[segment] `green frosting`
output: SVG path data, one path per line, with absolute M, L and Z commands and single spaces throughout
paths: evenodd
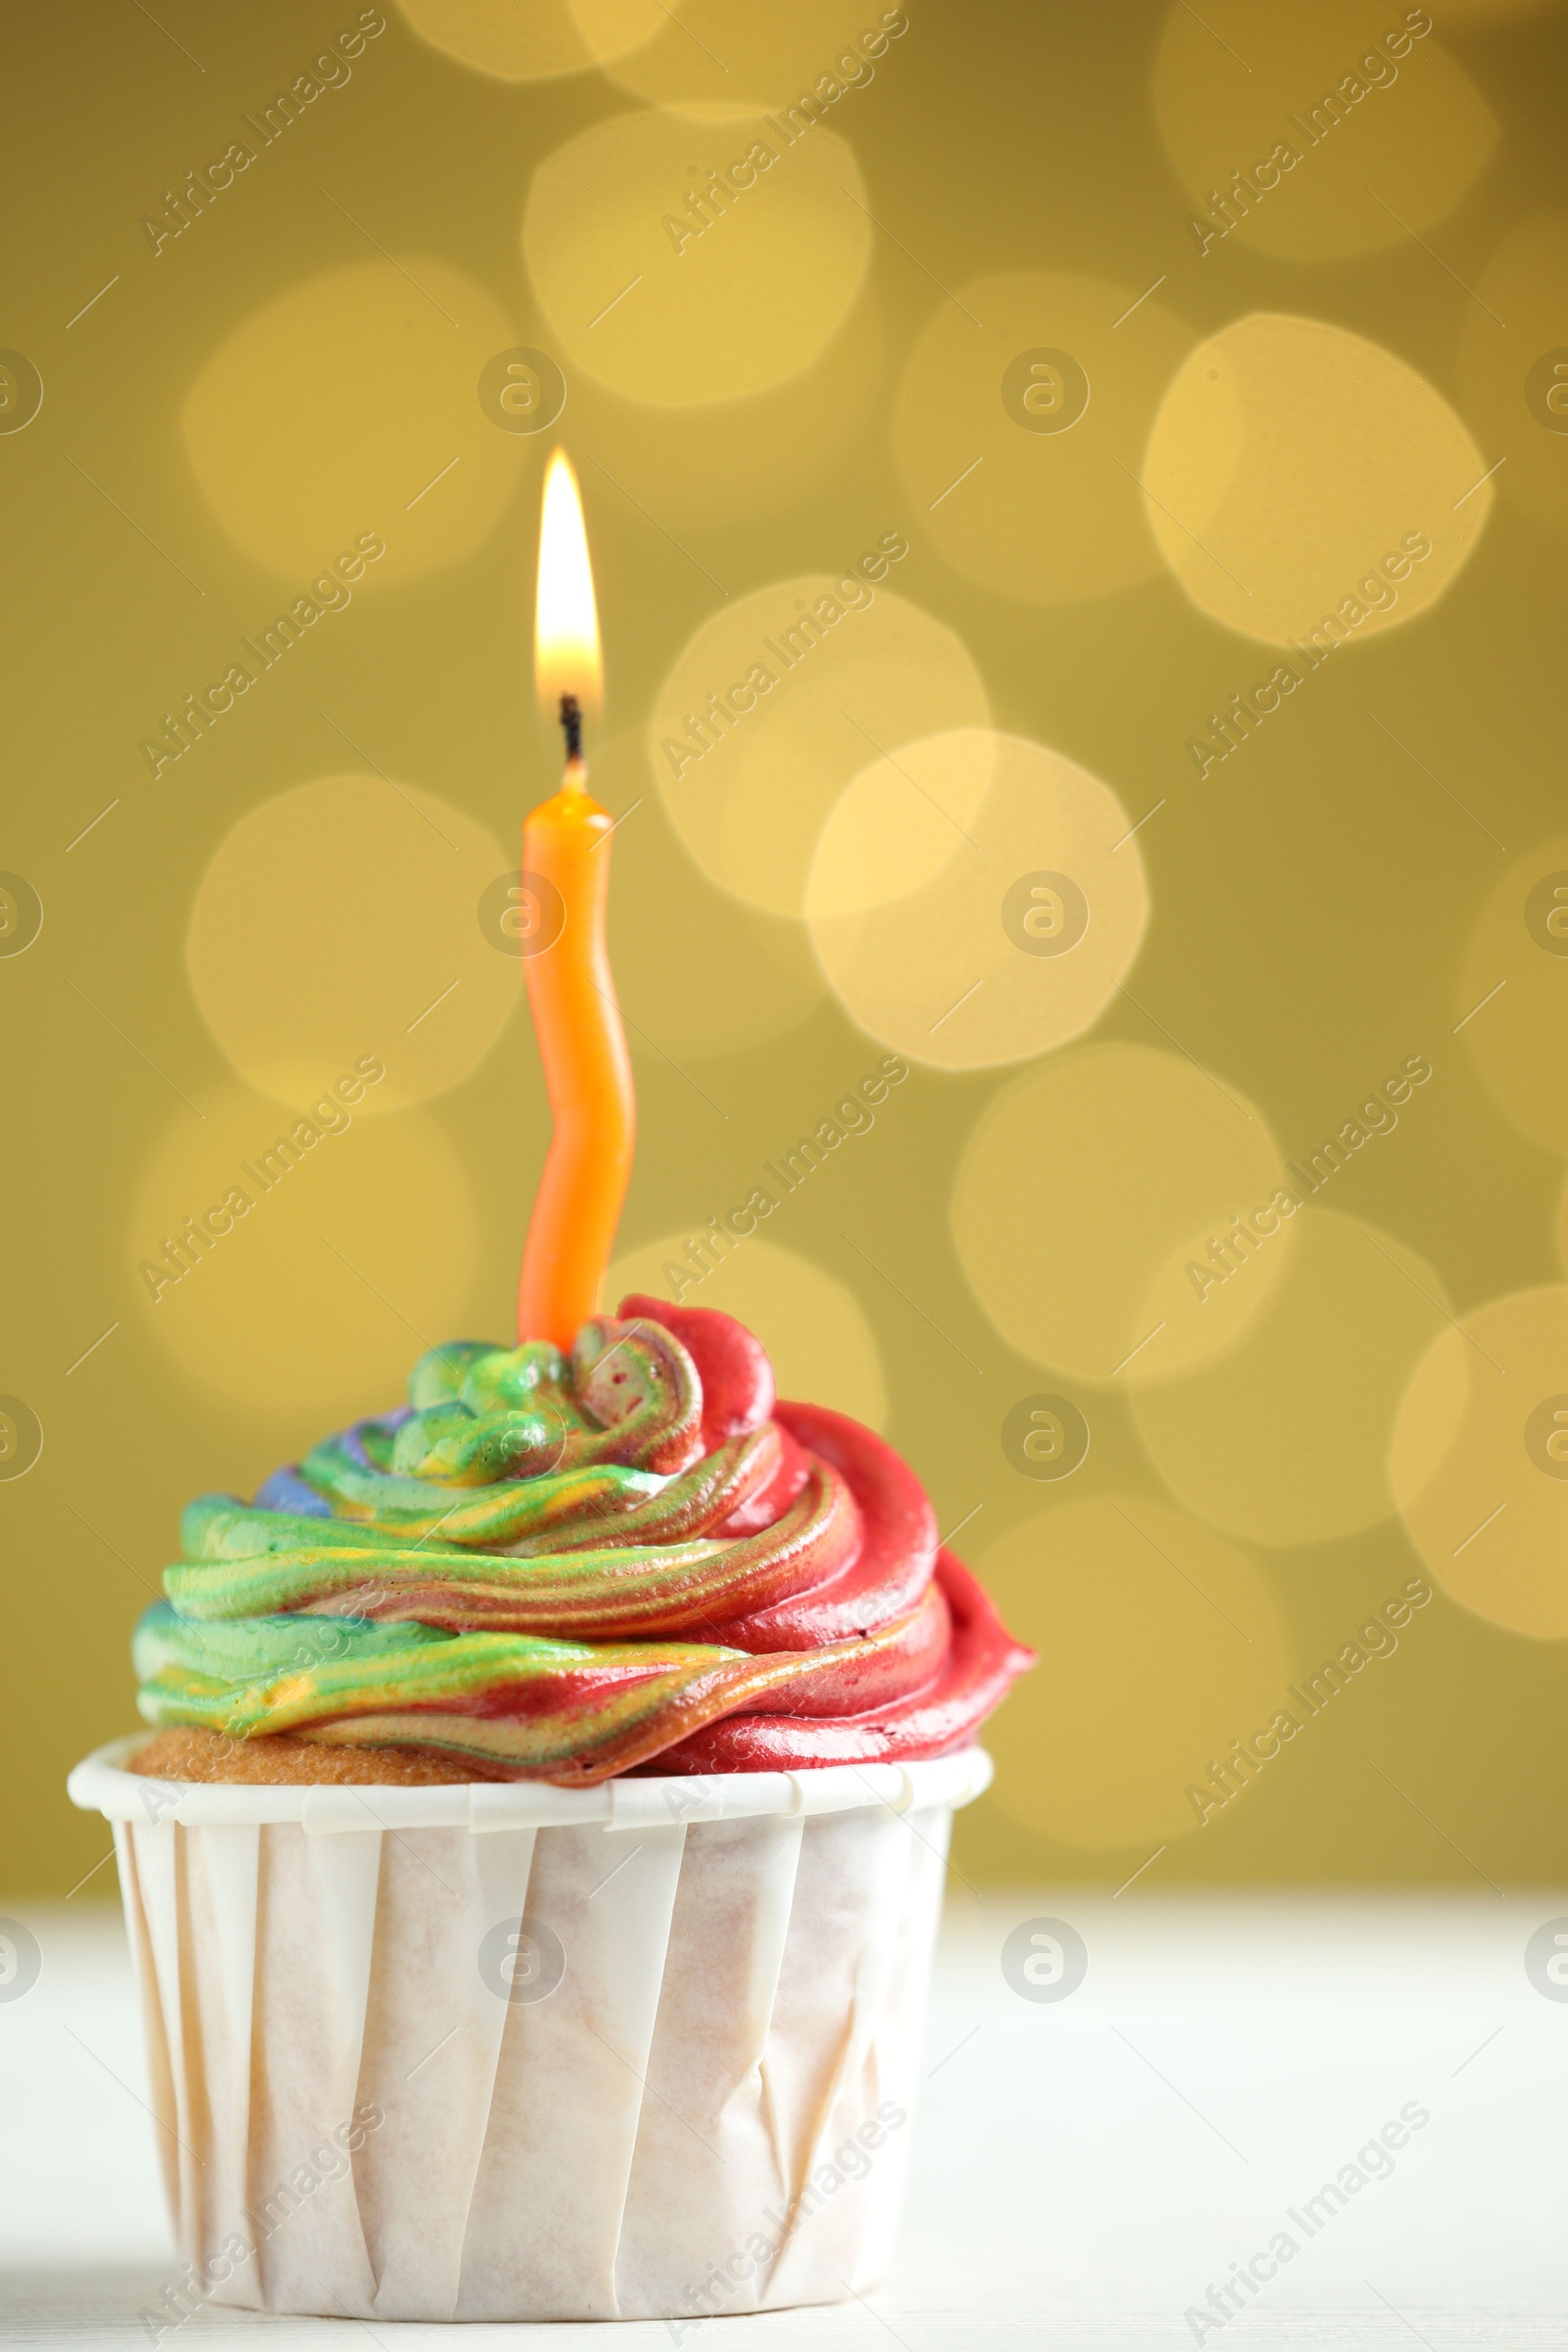
M 727 1615 L 728 1587 L 752 1591 L 761 1551 L 796 1568 L 825 1513 L 817 1490 L 764 1534 L 726 1544 L 706 1535 L 768 1481 L 779 1454 L 777 1432 L 765 1427 L 702 1451 L 700 1388 L 689 1356 L 662 1326 L 586 1324 L 569 1359 L 544 1344 L 504 1350 L 466 1341 L 429 1351 L 410 1376 L 411 1407 L 326 1439 L 248 1503 L 226 1495 L 200 1496 L 182 1515 L 182 1559 L 165 1571 L 165 1599 L 145 1613 L 132 1643 L 142 1713 L 155 1724 L 195 1724 L 240 1739 L 297 1730 L 327 1739 L 413 1740 L 483 1756 L 500 1740 L 508 1769 L 573 1774 L 659 1740 L 658 1728 L 710 1712 L 727 1691 L 766 1688 L 781 1668 L 719 1642 L 682 1638 Z M 626 1639 L 645 1629 L 675 1638 Z

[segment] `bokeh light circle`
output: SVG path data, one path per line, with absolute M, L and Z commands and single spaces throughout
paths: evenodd
M 490 833 L 445 802 L 374 775 L 327 776 L 283 792 L 238 820 L 215 851 L 196 893 L 186 937 L 186 965 L 196 1003 L 234 1069 L 261 1091 L 291 1104 L 330 1084 L 362 1056 L 375 1056 L 387 1073 L 367 1098 L 366 1111 L 387 1111 L 441 1093 L 470 1074 L 494 1043 L 521 995 L 522 957 L 498 954 L 476 919 L 485 891 L 512 862 Z
M 728 402 L 778 384 L 809 367 L 841 324 L 862 283 L 872 235 L 858 165 L 845 141 L 819 125 L 791 144 L 777 122 L 731 108 L 714 121 L 695 122 L 661 112 L 620 115 L 580 131 L 538 165 L 530 184 L 521 236 L 530 278 L 555 338 L 581 369 L 621 395 L 662 409 Z
M 805 574 L 733 599 L 698 627 L 657 694 L 648 731 L 649 757 L 669 816 L 693 858 L 713 881 L 754 906 L 798 917 L 802 912 L 818 833 L 841 788 L 869 761 L 922 736 L 989 721 L 987 694 L 972 657 L 955 632 L 884 584 L 892 567 L 909 552 L 901 534 L 890 531 L 852 558 L 841 574 Z
M 1402 624 L 1433 605 L 1461 569 L 1485 525 L 1493 495 L 1485 459 L 1451 409 L 1428 381 L 1391 352 L 1335 324 L 1295 316 L 1253 312 L 1198 347 L 1171 382 L 1151 434 L 1144 469 L 1151 524 L 1172 572 L 1200 611 L 1248 636 L 1297 649 L 1300 675 L 1338 647 Z
M 1110 789 L 1057 753 L 1016 736 L 967 728 L 911 743 L 860 771 L 837 801 L 819 839 L 808 885 L 807 913 L 816 951 L 836 994 L 858 1026 L 911 1057 L 943 1068 L 976 1067 L 1021 1059 L 1077 1036 L 1097 1019 L 1137 955 L 1149 909 L 1144 871 L 1126 812 Z
M 420 1352 L 461 1331 L 478 1253 L 474 1201 L 461 1160 L 436 1119 L 416 1109 L 392 1119 L 364 1117 L 376 1086 L 356 1102 L 325 1087 L 285 1106 L 244 1087 L 232 1086 L 203 1101 L 201 1121 L 180 1110 L 154 1151 L 139 1186 L 128 1238 L 140 1314 L 191 1380 L 249 1410 L 308 1422 L 300 1437 L 404 1401 L 408 1370 Z M 166 1243 L 181 1247 L 185 1268 L 177 1280 L 160 1280 Z
M 1030 1517 L 984 1552 L 979 1572 L 1011 1631 L 1038 1650 L 1041 1662 L 985 1731 L 999 1768 L 993 1798 L 1004 1812 L 1039 1835 L 1082 1848 L 1101 1849 L 1174 1838 L 1200 1826 L 1189 1788 L 1215 1788 L 1210 1770 L 1286 1709 L 1289 1667 L 1279 1616 L 1262 1575 L 1247 1557 L 1179 1511 L 1129 1494 L 1093 1496 Z
M 1476 282 L 1479 303 L 1468 306 L 1459 350 L 1458 383 L 1467 412 L 1492 460 L 1505 453 L 1507 460 L 1494 478 L 1499 495 L 1532 519 L 1562 535 L 1568 527 L 1568 212 L 1537 212 L 1511 225 Z
M 442 260 L 415 256 L 337 268 L 297 284 L 253 311 L 207 359 L 186 397 L 181 417 L 185 448 L 200 488 L 218 521 L 247 558 L 307 587 L 313 577 L 367 536 L 380 538 L 385 551 L 366 565 L 352 593 L 421 575 L 468 556 L 494 527 L 535 442 L 493 428 L 476 402 L 474 385 L 493 355 L 517 344 L 517 334 L 491 295 Z
M 757 1234 L 740 1241 L 726 1252 L 710 1245 L 707 1254 L 711 1270 L 694 1284 L 691 1278 L 702 1262 L 691 1254 L 693 1241 L 701 1243 L 708 1228 L 700 1223 L 688 1231 L 672 1233 L 619 1256 L 608 1271 L 602 1289 L 603 1311 L 613 1313 L 622 1297 L 631 1292 L 724 1311 L 748 1326 L 771 1356 L 779 1396 L 826 1405 L 880 1431 L 887 1423 L 888 1399 L 879 1351 L 869 1324 L 853 1292 L 810 1260 Z M 723 1217 L 731 1203 L 715 1200 L 712 1214 Z
M 1552 1286 L 1518 1292 L 1476 1308 L 1438 1334 L 1408 1382 L 1390 1446 L 1390 1474 L 1404 1526 L 1437 1583 L 1447 1594 L 1477 1615 L 1513 1632 L 1542 1639 L 1568 1637 L 1568 1287 Z
M 1132 1390 L 1133 1414 L 1147 1449 L 1178 1499 L 1195 1514 L 1238 1537 L 1276 1545 L 1328 1541 L 1376 1525 L 1396 1511 L 1385 1458 L 1396 1413 L 1410 1372 L 1437 1331 L 1449 1328 L 1446 1295 L 1435 1271 L 1392 1236 L 1307 1201 L 1293 1217 L 1295 1250 L 1271 1296 L 1232 1348 L 1177 1378 L 1137 1383 Z
M 514 83 L 558 78 L 620 57 L 653 38 L 669 21 L 655 0 L 396 0 L 412 29 L 432 48 L 492 78 Z
M 1491 892 L 1467 950 L 1453 1000 L 1453 1020 L 1488 1088 L 1508 1118 L 1526 1134 L 1554 1151 L 1568 1152 L 1568 833 L 1562 833 L 1512 864 Z
M 1195 337 L 1154 296 L 1140 302 L 1138 289 L 1066 273 L 1011 272 L 977 279 L 936 310 L 906 362 L 894 416 L 893 442 L 901 478 L 919 517 L 950 561 L 972 578 L 1027 601 L 1051 605 L 1112 593 L 1158 574 L 1161 557 L 1147 521 L 1136 478 L 1137 462 L 1162 392 Z
M 1200 13 L 1172 0 L 1152 69 L 1152 97 L 1161 138 L 1190 197 L 1192 245 L 1211 266 L 1229 242 L 1295 262 L 1316 262 L 1394 249 L 1451 213 L 1483 172 L 1499 136 L 1498 122 L 1475 83 L 1430 33 L 1411 35 L 1409 18 L 1387 26 L 1358 0 L 1315 0 L 1311 9 L 1263 12 L 1246 0 L 1217 0 Z
M 1211 1294 L 1185 1275 L 1187 1250 L 1270 1202 L 1287 1182 L 1283 1157 L 1260 1111 L 1182 1056 L 1116 1042 L 1074 1050 L 1015 1078 L 995 1097 L 974 1128 L 955 1182 L 950 1220 L 959 1258 L 974 1295 L 1004 1339 L 1029 1360 L 1095 1382 L 1156 1377 L 1228 1349 L 1272 1295 L 1294 1249 L 1292 1218 L 1238 1280 Z

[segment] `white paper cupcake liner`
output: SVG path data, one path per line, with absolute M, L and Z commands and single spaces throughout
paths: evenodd
M 103 1748 L 71 1775 L 71 1797 L 114 1822 L 125 1909 L 146 2009 L 153 2093 L 175 2230 L 190 2269 L 168 2300 L 169 2324 L 201 2299 L 260 2310 L 416 2321 L 683 2318 L 836 2300 L 875 2285 L 891 2254 L 908 2147 L 923 2010 L 953 1810 L 982 1792 L 992 1770 L 982 1751 L 908 1765 L 611 1782 L 587 1791 L 515 1784 L 401 1788 L 161 1783 L 118 1769 L 142 1736 Z

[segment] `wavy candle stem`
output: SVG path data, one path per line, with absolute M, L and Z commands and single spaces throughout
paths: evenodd
M 524 827 L 523 867 L 549 882 L 560 895 L 564 919 L 557 939 L 525 960 L 526 984 L 555 1126 L 526 1237 L 519 1287 L 518 1333 L 520 1341 L 544 1339 L 565 1349 L 595 1310 L 629 1180 L 635 1137 L 635 1105 L 631 1067 L 606 946 L 605 925 L 612 821 L 586 790 L 586 769 L 579 756 L 571 758 L 560 792 L 532 811 Z

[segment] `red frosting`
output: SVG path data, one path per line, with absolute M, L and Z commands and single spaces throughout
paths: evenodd
M 750 1613 L 704 1625 L 703 1638 L 753 1653 L 808 1653 L 838 1645 L 844 1654 L 767 1691 L 755 1707 L 708 1722 L 637 1769 L 654 1773 L 781 1770 L 938 1756 L 964 1747 L 1034 1654 L 1008 1635 L 976 1578 L 939 1543 L 933 1511 L 921 1486 L 896 1452 L 862 1425 L 824 1407 L 777 1400 L 768 1356 L 744 1326 L 723 1313 L 632 1295 L 621 1301 L 619 1316 L 662 1323 L 689 1352 L 702 1382 L 704 1447 L 748 1435 L 773 1420 L 782 1439 L 779 1465 L 767 1483 L 710 1532 L 726 1540 L 773 1528 L 815 1477 L 842 1491 L 852 1508 L 834 1517 L 833 1540 L 818 1546 L 818 1580 Z

